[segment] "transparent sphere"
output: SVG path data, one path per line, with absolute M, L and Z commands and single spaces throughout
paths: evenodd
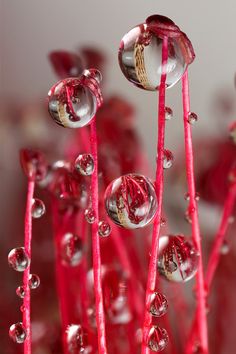
M 83 353 L 85 349 L 86 345 L 84 339 L 84 333 L 82 328 L 81 325 L 73 324 L 72 324 L 68 326 L 66 330 L 66 341 L 67 345 L 68 353 L 74 354 L 79 353 Z
M 156 16 L 157 21 L 156 22 L 157 29 L 156 33 L 152 30 L 154 23 L 144 23 L 133 28 L 123 37 L 121 42 L 118 55 L 120 67 L 123 73 L 128 80 L 140 88 L 151 91 L 159 90 L 159 88 L 162 70 L 162 54 L 163 36 L 158 35 L 158 26 L 162 25 L 161 21 L 169 20 L 160 16 Z M 179 38 L 180 37 L 168 37 L 168 60 L 165 69 L 167 75 L 166 82 L 167 88 L 171 87 L 177 83 L 182 77 L 187 67 L 186 57 L 186 51 Z
M 199 255 L 197 251 L 189 239 L 184 236 L 180 235 L 169 235 L 165 236 L 161 236 L 159 242 L 159 246 L 158 269 L 159 273 L 163 276 L 168 280 L 176 282 L 185 282 L 193 278 L 197 271 L 198 265 Z
M 159 352 L 165 349 L 169 341 L 169 338 L 166 330 L 157 326 L 152 326 L 149 332 L 148 342 L 148 346 L 151 350 L 155 352 Z
M 160 317 L 167 313 L 168 306 L 168 302 L 166 298 L 162 293 L 156 292 L 154 293 L 153 293 L 151 297 L 150 308 L 150 313 L 155 317 Z
M 75 162 L 75 170 L 79 172 L 81 175 L 88 176 L 92 175 L 94 171 L 94 160 L 92 155 L 90 154 L 80 154 L 77 158 Z
M 42 200 L 41 200 L 37 198 L 36 198 L 32 200 L 32 204 L 31 213 L 33 218 L 38 218 L 42 217 L 45 213 L 46 210 L 45 205 Z
M 83 85 L 79 79 L 73 78 L 67 78 L 56 83 L 51 89 L 48 94 L 48 109 L 51 116 L 55 121 L 59 125 L 70 128 L 80 128 L 85 126 L 89 124 L 93 118 L 96 112 L 97 108 L 97 101 L 95 96 L 89 88 Z
M 83 254 L 83 244 L 81 238 L 75 234 L 70 233 L 66 233 L 63 237 L 61 241 L 61 259 L 63 264 L 69 266 L 73 266 L 71 267 L 77 266 L 81 262 Z
M 21 298 L 22 299 L 23 299 L 25 295 L 25 291 L 23 286 L 18 286 L 16 290 L 16 292 L 17 296 Z
M 108 237 L 111 233 L 111 227 L 108 223 L 104 221 L 100 221 L 98 225 L 98 232 L 101 237 Z
M 84 213 L 86 221 L 91 224 L 94 223 L 96 218 L 95 219 L 95 214 L 93 209 L 92 208 L 88 208 L 84 211 L 86 212 Z
M 10 326 L 9 333 L 10 338 L 15 342 L 20 344 L 24 342 L 27 336 L 26 331 L 21 321 Z
M 136 174 L 127 174 L 112 181 L 108 186 L 105 193 L 105 207 L 108 215 L 115 224 L 128 229 L 134 229 L 143 227 L 149 224 L 153 219 L 157 210 L 157 202 L 156 193 L 153 185 L 147 177 Z
M 11 267 L 15 270 L 21 272 L 23 272 L 29 265 L 30 261 L 28 256 L 25 251 L 24 247 L 19 247 L 11 250 L 8 255 L 8 262 Z
M 36 289 L 40 286 L 40 279 L 38 275 L 34 274 L 30 274 L 29 281 L 29 287 L 31 290 Z

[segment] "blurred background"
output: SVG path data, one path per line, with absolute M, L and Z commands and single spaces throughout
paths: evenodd
M 71 133 L 55 125 L 45 110 L 45 101 L 49 88 L 58 80 L 48 60 L 49 52 L 55 50 L 65 50 L 77 52 L 80 48 L 89 47 L 97 49 L 104 54 L 105 60 L 104 82 L 103 91 L 105 96 L 118 95 L 128 101 L 135 108 L 135 117 L 134 128 L 140 137 L 150 166 L 149 175 L 153 178 L 156 155 L 157 121 L 157 94 L 138 89 L 125 79 L 119 67 L 117 56 L 120 40 L 127 31 L 153 14 L 160 14 L 171 18 L 191 40 L 197 57 L 189 69 L 191 104 L 191 110 L 197 114 L 199 119 L 193 130 L 196 171 L 200 171 L 202 166 L 208 166 L 222 152 L 221 145 L 228 140 L 228 125 L 235 119 L 236 107 L 234 78 L 236 65 L 235 37 L 236 33 L 235 20 L 236 6 L 233 0 L 224 1 L 202 0 L 195 2 L 187 0 L 174 1 L 144 0 L 101 0 L 97 1 L 65 0 L 36 1 L 28 0 L 0 0 L 0 137 L 1 147 L 0 151 L 1 197 L 0 211 L 1 247 L 3 254 L 0 260 L 4 290 L 0 295 L 1 304 L 6 304 L 1 308 L 0 325 L 0 340 L 3 346 L 4 354 L 16 353 L 19 348 L 9 344 L 9 340 L 6 335 L 9 323 L 16 321 L 17 305 L 15 297 L 15 289 L 19 276 L 8 270 L 6 257 L 9 249 L 23 243 L 23 222 L 25 201 L 26 181 L 20 168 L 18 154 L 19 148 L 27 146 L 44 147 L 53 158 L 61 158 L 64 147 Z M 177 169 L 169 174 L 169 179 L 173 181 L 172 187 L 167 189 L 165 202 L 167 211 L 174 216 L 169 222 L 176 231 L 183 231 L 188 227 L 178 220 L 179 213 L 184 214 L 183 197 L 187 187 L 175 186 L 176 176 L 182 174 L 184 166 L 181 88 L 180 83 L 167 91 L 167 105 L 173 109 L 174 117 L 167 125 L 166 146 L 175 156 Z M 217 228 L 224 194 L 205 199 L 213 203 L 210 207 L 202 201 L 200 218 L 205 235 L 211 237 Z M 39 236 L 35 250 L 35 255 L 41 257 L 43 251 L 45 264 L 52 266 L 52 242 L 42 235 L 48 226 L 43 223 L 35 226 Z M 235 340 L 232 333 L 228 335 L 228 349 L 219 349 L 219 353 L 234 354 Z M 45 282 L 55 288 L 53 277 L 53 269 Z M 48 303 L 55 301 L 55 293 L 46 291 Z M 232 267 L 236 258 L 232 258 L 227 265 L 228 274 L 232 274 Z M 40 349 L 37 354 L 52 353 L 46 349 Z M 55 154 L 51 152 L 56 144 L 57 148 Z M 52 315 L 58 318 L 56 308 Z M 203 197 L 206 189 L 204 184 L 202 193 Z M 175 199 L 169 197 L 175 193 Z M 12 311 L 7 311 L 12 305 Z

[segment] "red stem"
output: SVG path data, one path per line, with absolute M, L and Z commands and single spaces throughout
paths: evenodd
M 168 38 L 164 36 L 162 47 L 162 71 L 159 90 L 159 100 L 158 123 L 158 133 L 157 156 L 157 164 L 155 185 L 157 194 L 158 206 L 157 213 L 155 217 L 154 222 L 152 237 L 152 241 L 151 256 L 149 266 L 147 285 L 146 291 L 145 308 L 145 314 L 144 318 L 143 331 L 142 354 L 146 354 L 149 353 L 149 349 L 147 345 L 148 334 L 152 320 L 152 316 L 149 311 L 150 303 L 150 298 L 154 291 L 155 291 L 157 275 L 158 250 L 159 246 L 159 242 L 160 228 L 162 212 L 163 187 L 164 183 L 163 167 L 165 128 L 165 101 L 166 79 L 167 75 L 166 72 L 166 68 L 168 57 Z
M 189 211 L 191 216 L 192 224 L 192 235 L 193 241 L 197 250 L 199 254 L 199 264 L 197 273 L 196 278 L 196 293 L 197 303 L 196 314 L 198 326 L 198 332 L 201 349 L 204 354 L 208 354 L 208 343 L 206 309 L 206 297 L 204 279 L 203 270 L 202 253 L 201 244 L 201 240 L 198 216 L 198 208 L 195 196 L 196 195 L 195 188 L 194 168 L 192 140 L 191 127 L 188 121 L 188 117 L 190 112 L 190 99 L 189 94 L 188 73 L 187 69 L 183 76 L 182 81 L 183 109 L 184 115 L 184 127 L 185 143 L 186 165 L 187 180 L 189 196 L 190 199 L 189 204 Z
M 206 273 L 206 277 L 205 281 L 207 294 L 209 294 L 210 289 L 215 272 L 217 267 L 219 263 L 220 255 L 220 250 L 224 241 L 225 237 L 229 224 L 229 219 L 232 214 L 235 203 L 236 197 L 236 183 L 234 183 L 230 188 L 225 201 L 224 205 L 222 218 L 219 229 L 215 237 L 215 239 L 209 259 L 209 260 Z
M 23 281 L 25 296 L 24 295 L 23 305 L 24 309 L 23 314 L 23 324 L 27 332 L 27 336 L 24 345 L 24 354 L 31 354 L 31 300 L 29 284 L 30 270 L 30 265 L 24 272 Z M 35 181 L 29 179 L 28 183 L 27 200 L 26 204 L 25 221 L 25 225 L 24 238 L 25 236 L 24 244 L 25 250 L 29 258 L 31 264 L 31 254 L 32 232 L 32 212 L 31 214 L 33 195 L 34 195 Z
M 91 130 L 91 151 L 93 156 L 94 162 L 94 171 L 91 178 L 92 203 L 92 207 L 95 215 L 95 221 L 92 225 L 92 239 L 93 261 L 94 284 L 96 307 L 96 318 L 98 337 L 98 346 L 99 354 L 107 354 L 106 338 L 105 323 L 105 319 L 103 301 L 103 295 L 101 279 L 101 263 L 100 246 L 100 242 L 98 232 L 98 222 L 99 218 L 98 207 L 98 163 L 97 142 L 96 119 L 94 118 L 90 126 Z

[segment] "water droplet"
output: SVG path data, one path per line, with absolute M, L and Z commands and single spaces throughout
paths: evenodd
M 196 113 L 192 112 L 190 112 L 188 116 L 188 122 L 192 125 L 193 125 L 198 121 L 198 117 Z
M 25 248 L 23 247 L 19 247 L 11 250 L 8 255 L 8 262 L 11 267 L 15 270 L 21 272 L 23 272 L 29 266 L 30 262 L 29 258 L 25 251 Z
M 236 144 L 236 121 L 235 121 L 232 123 L 231 124 L 229 128 L 229 133 L 230 139 L 234 142 L 232 143 Z
M 230 249 L 229 245 L 227 241 L 224 241 L 221 246 L 220 251 L 221 254 L 223 255 L 227 255 L 229 253 Z
M 26 331 L 21 321 L 10 326 L 9 333 L 10 338 L 15 342 L 20 344 L 24 342 L 27 336 Z
M 87 222 L 91 224 L 94 223 L 96 218 L 95 219 L 95 214 L 92 208 L 87 208 L 89 209 L 86 209 L 84 214 L 87 221 Z
M 72 324 L 68 326 L 66 330 L 66 336 L 67 348 L 69 352 L 70 353 L 74 354 L 78 353 L 82 353 L 84 349 L 84 334 L 81 325 L 73 324 Z
M 30 274 L 29 281 L 29 285 L 30 289 L 37 289 L 39 287 L 40 283 L 40 279 L 38 275 L 34 274 Z
M 185 282 L 191 279 L 196 273 L 198 265 L 199 254 L 192 244 L 190 240 L 184 236 L 180 235 L 169 235 L 167 236 L 161 236 L 159 242 L 159 248 L 158 269 L 159 273 L 168 280 L 178 282 Z
M 162 293 L 156 292 L 151 296 L 150 307 L 150 312 L 153 316 L 158 317 L 160 317 L 167 313 L 168 306 L 168 302 L 166 298 Z
M 97 97 L 88 86 L 84 83 L 82 78 L 68 78 L 60 81 L 55 84 L 51 89 L 48 94 L 48 105 L 49 113 L 56 123 L 62 126 L 70 128 L 80 128 L 90 124 L 96 112 L 97 108 Z
M 187 202 L 188 201 L 190 200 L 190 195 L 187 191 L 187 193 L 185 193 L 184 198 Z
M 160 224 L 163 228 L 166 224 L 166 219 L 162 217 L 160 221 Z
M 34 198 L 32 201 L 32 206 L 31 213 L 33 218 L 38 218 L 42 217 L 45 213 L 46 209 L 44 204 L 43 201 L 37 198 Z
M 25 310 L 25 306 L 23 305 L 20 306 L 20 311 L 23 313 Z
M 63 237 L 61 241 L 61 256 L 62 262 L 64 265 L 71 266 L 76 266 L 80 264 L 82 260 L 83 254 L 83 243 L 80 237 L 75 234 L 70 233 L 66 233 Z
M 80 154 L 77 158 L 75 162 L 75 168 L 81 175 L 88 176 L 92 175 L 94 171 L 94 160 L 92 155 L 90 154 Z
M 83 75 L 89 78 L 95 79 L 98 83 L 101 83 L 102 81 L 102 75 L 100 71 L 96 69 L 86 69 L 85 71 L 84 69 Z
M 109 223 L 102 221 L 100 221 L 98 225 L 98 232 L 101 237 L 106 237 L 110 235 L 111 231 L 111 225 L 110 227 Z
M 163 163 L 163 168 L 166 169 L 170 169 L 168 168 L 172 167 L 174 158 L 172 152 L 168 150 L 164 150 Z
M 173 117 L 173 112 L 171 108 L 169 107 L 165 107 L 165 119 L 167 120 L 171 120 Z
M 22 300 L 24 298 L 25 294 L 24 287 L 22 286 L 18 286 L 16 290 L 16 292 L 17 296 L 21 298 Z
M 187 191 L 187 194 L 186 192 L 184 198 L 186 201 L 190 201 L 190 195 Z M 197 193 L 195 195 L 195 200 L 198 201 L 200 200 L 200 195 L 201 194 Z
M 119 61 L 120 67 L 123 73 L 128 80 L 140 88 L 147 90 L 154 91 L 159 88 L 162 69 L 162 51 L 163 35 L 159 35 L 159 33 L 168 32 L 171 26 L 174 30 L 178 29 L 172 21 L 165 17 L 156 15 L 147 19 L 146 22 L 131 29 L 122 39 L 119 50 Z M 176 84 L 182 77 L 189 62 L 191 62 L 194 58 L 190 58 L 192 50 L 189 40 L 179 31 L 180 36 L 174 37 L 168 36 L 168 62 L 165 68 L 167 73 L 166 84 L 168 88 Z
M 46 176 L 48 167 L 44 156 L 40 151 L 36 151 L 28 149 L 21 149 L 20 152 L 20 160 L 21 166 L 26 176 L 31 180 L 42 181 Z
M 166 330 L 157 326 L 152 326 L 149 332 L 148 341 L 148 346 L 151 350 L 155 352 L 159 352 L 165 349 L 169 341 L 169 338 Z
M 233 224 L 235 220 L 235 217 L 234 216 L 230 216 L 228 219 L 228 223 L 231 224 Z
M 195 200 L 198 202 L 200 199 L 200 195 L 197 191 L 195 195 Z
M 105 194 L 105 205 L 108 215 L 114 223 L 125 228 L 134 229 L 144 227 L 152 221 L 157 211 L 157 200 L 154 186 L 148 178 L 144 176 L 136 174 L 127 174 L 112 181 L 107 188 Z
M 185 213 L 185 219 L 190 225 L 192 222 L 192 214 L 188 208 Z

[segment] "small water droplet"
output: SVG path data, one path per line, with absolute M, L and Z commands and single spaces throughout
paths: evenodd
M 167 313 L 168 306 L 168 302 L 166 298 L 162 293 L 156 292 L 151 296 L 150 307 L 150 312 L 153 316 L 158 317 L 160 317 Z
M 20 306 L 20 311 L 23 313 L 25 310 L 25 306 L 23 305 Z
M 196 113 L 192 112 L 190 112 L 188 116 L 188 122 L 192 125 L 193 125 L 198 121 L 198 117 Z
M 227 241 L 224 241 L 221 246 L 220 251 L 221 254 L 223 255 L 227 255 L 229 253 L 230 249 L 229 245 Z
M 166 219 L 162 217 L 161 216 L 160 222 L 160 224 L 163 228 L 166 224 Z
M 197 191 L 195 195 L 195 200 L 198 202 L 200 199 L 200 195 Z
M 98 232 L 101 237 L 108 237 L 110 235 L 111 231 L 111 225 L 110 227 L 109 223 L 102 221 L 100 221 L 98 225 Z
M 165 107 L 165 119 L 167 120 L 171 120 L 173 117 L 173 112 L 171 108 L 169 107 Z
M 95 214 L 92 208 L 87 208 L 89 209 L 86 209 L 84 214 L 87 221 L 87 222 L 91 224 L 95 222 Z
M 84 349 L 84 334 L 81 326 L 82 325 L 72 324 L 68 326 L 66 330 L 66 338 L 67 346 L 69 353 L 75 354 L 76 353 L 82 353 Z
M 21 298 L 22 300 L 24 298 L 25 294 L 24 287 L 22 286 L 18 286 L 16 290 L 16 292 L 17 296 Z
M 228 223 L 231 224 L 233 224 L 235 220 L 235 217 L 234 216 L 230 216 L 228 219 Z
M 71 266 L 76 266 L 80 264 L 83 256 L 83 243 L 80 237 L 75 234 L 70 233 L 66 233 L 62 238 L 61 243 L 61 256 L 62 262 L 64 265 Z
M 169 341 L 169 338 L 166 330 L 157 326 L 152 326 L 149 332 L 148 341 L 148 346 L 151 350 L 155 352 L 159 352 L 165 349 Z
M 90 154 L 80 154 L 77 158 L 74 165 L 75 166 L 75 170 L 81 174 L 81 175 L 88 176 L 92 175 L 94 171 L 94 160 L 92 155 Z
M 235 121 L 232 123 L 231 124 L 229 128 L 229 134 L 230 138 L 235 145 L 236 143 L 236 121 Z
M 34 274 L 30 274 L 29 281 L 29 287 L 31 290 L 36 289 L 39 287 L 40 283 L 40 279 L 38 275 Z
M 188 208 L 187 211 L 185 213 L 185 219 L 190 225 L 192 222 L 192 215 L 189 210 Z
M 174 158 L 172 152 L 169 150 L 164 150 L 163 163 L 163 168 L 166 169 L 170 169 L 168 168 L 172 167 Z
M 186 192 L 184 196 L 184 198 L 187 202 L 188 201 L 190 200 L 190 196 L 188 192 Z
M 29 266 L 30 262 L 29 258 L 25 251 L 25 248 L 23 247 L 19 247 L 11 250 L 8 255 L 8 262 L 11 267 L 15 270 L 21 272 L 23 272 Z
M 15 342 L 20 344 L 24 342 L 27 336 L 26 331 L 21 321 L 10 326 L 9 333 L 10 338 Z
M 93 69 L 88 69 L 84 70 L 83 75 L 90 78 L 94 79 L 99 83 L 103 82 L 102 81 L 102 75 L 100 71 L 96 69 L 91 68 Z
M 31 213 L 33 218 L 38 218 L 42 217 L 45 213 L 46 209 L 44 204 L 43 201 L 37 198 L 36 198 L 32 200 L 32 204 Z

